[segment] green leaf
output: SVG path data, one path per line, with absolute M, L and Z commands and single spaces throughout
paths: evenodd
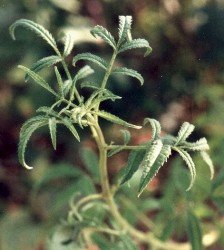
M 72 121 L 67 118 L 61 118 L 61 120 L 63 124 L 64 125 L 66 126 L 78 141 L 80 142 L 80 138 L 74 126 L 73 125 Z
M 97 64 L 99 66 L 104 69 L 107 69 L 108 67 L 108 65 L 106 61 L 102 58 L 98 56 L 91 53 L 84 53 L 76 55 L 73 59 L 73 66 L 75 66 L 76 62 L 80 60 L 85 60 L 90 61 Z
M 202 250 L 202 234 L 199 221 L 195 215 L 191 212 L 188 212 L 187 219 L 187 232 L 190 242 L 191 242 L 192 250 Z
M 89 171 L 96 181 L 99 181 L 99 160 L 97 156 L 93 151 L 92 149 L 88 148 L 83 148 L 81 151 L 81 157 L 84 164 L 88 171 Z
M 98 90 L 100 88 L 99 84 L 98 84 L 94 82 L 82 82 L 80 85 L 81 88 L 88 88 Z
M 212 190 L 213 192 L 222 185 L 224 184 L 224 169 L 222 169 L 218 174 L 212 183 Z
M 212 161 L 208 153 L 204 151 L 201 151 L 200 153 L 202 158 L 207 165 L 209 166 L 210 172 L 211 176 L 210 174 L 210 179 L 213 179 L 214 175 L 214 166 Z
M 40 71 L 45 68 L 52 66 L 57 63 L 61 61 L 62 59 L 61 57 L 53 55 L 54 56 L 51 56 L 45 57 L 39 60 L 31 66 L 30 70 L 36 73 Z M 27 82 L 29 78 L 29 76 L 27 73 L 25 76 L 25 81 Z
M 131 28 L 132 20 L 132 16 L 119 16 L 119 34 L 118 49 L 122 43 L 126 40 L 129 32 L 130 32 Z
M 136 129 L 140 129 L 143 127 L 139 126 L 138 126 L 128 123 L 120 118 L 110 113 L 103 111 L 99 111 L 95 113 L 102 118 L 107 120 L 113 123 L 114 123 L 124 126 Z
M 41 107 L 36 110 L 36 112 L 41 113 L 45 113 L 46 115 L 50 115 L 57 118 L 61 118 L 60 117 L 57 112 L 56 112 L 49 107 L 45 106 L 43 106 Z
M 146 157 L 150 157 L 148 159 L 148 163 L 144 163 L 141 165 L 144 165 L 144 168 L 142 176 L 140 183 L 139 189 L 139 193 L 141 194 L 146 186 L 147 186 L 156 175 L 161 167 L 163 166 L 171 154 L 171 147 L 168 145 L 164 145 L 161 149 L 161 143 L 159 142 L 160 140 L 158 142 L 157 148 L 150 148 L 149 152 L 147 154 L 146 152 Z M 154 158 L 155 158 L 158 153 L 158 156 L 154 161 Z M 153 154 L 155 154 L 155 155 L 153 159 Z
M 10 33 L 14 41 L 15 39 L 15 31 L 16 27 L 21 26 L 22 26 L 34 32 L 38 35 L 42 37 L 56 52 L 57 50 L 57 45 L 55 40 L 51 34 L 50 34 L 48 30 L 47 30 L 42 26 L 30 20 L 25 19 L 21 19 L 19 20 L 18 20 L 10 26 L 9 31 L 10 29 Z
M 28 75 L 38 84 L 47 90 L 54 95 L 58 97 L 58 95 L 49 85 L 45 80 L 34 72 L 27 68 L 23 66 L 19 65 L 18 68 L 19 68 L 26 72 L 27 74 Z
M 57 67 L 56 66 L 54 67 L 57 80 L 59 88 L 59 92 L 61 97 L 64 97 L 64 92 L 63 89 L 64 88 L 63 84 L 64 86 L 62 78 L 59 72 Z
M 25 161 L 25 152 L 27 144 L 31 136 L 35 130 L 43 126 L 48 124 L 48 118 L 47 118 L 44 116 L 36 116 L 26 121 L 22 127 L 20 133 L 19 143 L 18 152 L 19 161 L 21 165 L 28 169 L 32 169 L 32 167 L 28 166 Z
M 91 107 L 93 107 L 104 101 L 110 100 L 114 101 L 118 99 L 119 99 L 123 98 L 119 96 L 114 94 L 110 91 L 106 89 L 100 90 L 102 89 L 99 89 L 99 93 L 97 97 L 93 100 L 93 98 L 89 98 L 88 103 L 89 106 L 91 103 Z
M 118 147 L 109 151 L 107 155 L 107 157 L 110 157 L 120 152 L 124 149 L 124 146 L 119 146 L 121 147 Z
M 194 151 L 202 151 L 209 150 L 209 146 L 207 142 L 206 138 L 202 138 L 193 143 L 188 142 L 184 142 L 183 145 L 179 146 L 182 148 Z
M 70 34 L 66 34 L 65 38 L 64 39 L 64 50 L 63 55 L 64 57 L 68 56 L 71 52 L 74 46 L 74 40 Z
M 190 155 L 184 150 L 180 148 L 174 147 L 172 148 L 176 151 L 177 151 L 186 163 L 190 171 L 191 179 L 190 185 L 189 186 L 186 191 L 189 191 L 192 187 L 194 183 L 196 175 L 196 172 L 195 165 Z
M 54 118 L 50 118 L 48 124 L 49 124 L 49 128 L 51 137 L 52 144 L 54 149 L 56 150 L 56 123 L 57 123 L 55 118 L 53 117 Z
M 101 26 L 98 25 L 96 26 L 91 30 L 91 34 L 95 37 L 97 36 L 101 38 L 107 43 L 115 50 L 116 50 L 116 43 L 113 36 L 111 34 L 108 30 Z
M 126 167 L 126 171 L 123 180 L 122 179 L 121 184 L 123 184 L 131 179 L 134 174 L 138 169 L 143 159 L 145 154 L 145 150 L 134 150 L 129 154 L 128 161 Z
M 124 51 L 133 49 L 138 48 L 147 48 L 147 49 L 144 56 L 148 56 L 151 53 L 152 49 L 149 44 L 145 39 L 135 39 L 133 40 L 132 40 L 128 42 L 127 42 L 121 46 L 118 52 L 119 53 L 124 52 Z
M 94 73 L 94 70 L 89 66 L 87 65 L 85 66 L 78 71 L 73 81 L 73 84 L 77 83 L 75 82 L 77 81 L 87 77 L 88 76 Z
M 140 81 L 141 85 L 143 85 L 144 81 L 143 77 L 136 71 L 132 69 L 129 69 L 124 67 L 122 68 L 117 68 L 113 70 L 112 74 L 120 74 L 130 76 L 135 78 Z
M 149 118 L 145 118 L 143 123 L 144 127 L 147 123 L 151 123 L 150 124 L 152 128 L 152 136 L 151 134 L 152 140 L 159 138 L 159 137 L 161 133 L 161 126 L 159 122 L 157 120 Z
M 185 141 L 190 135 L 193 131 L 195 127 L 195 126 L 187 122 L 184 122 L 181 127 L 178 133 L 176 140 L 176 145 L 177 145 Z
M 127 130 L 121 129 L 123 130 L 120 130 L 123 136 L 124 142 L 125 146 L 126 145 L 130 142 L 131 136 L 130 132 Z

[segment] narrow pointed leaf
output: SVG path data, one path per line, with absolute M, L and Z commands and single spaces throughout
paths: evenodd
M 190 150 L 195 151 L 204 151 L 209 150 L 209 146 L 207 142 L 206 138 L 202 138 L 197 141 L 193 143 L 187 142 L 183 143 L 183 146 L 180 146 L 181 148 Z
M 63 59 L 62 58 L 58 56 L 53 56 L 55 55 L 51 56 L 45 57 L 39 60 L 31 66 L 30 70 L 36 73 L 40 71 L 45 68 L 50 67 L 59 62 Z M 25 76 L 25 81 L 28 81 L 29 77 L 29 76 L 27 73 Z
M 119 16 L 119 36 L 118 47 L 126 40 L 128 39 L 128 33 L 130 32 L 131 28 L 132 20 L 132 16 Z
M 157 120 L 149 118 L 145 118 L 143 123 L 144 127 L 147 123 L 151 123 L 150 124 L 152 128 L 152 136 L 151 134 L 152 140 L 153 140 L 159 137 L 161 133 L 161 126 L 159 122 Z
M 212 161 L 208 153 L 204 151 L 201 151 L 200 153 L 202 158 L 207 165 L 209 166 L 210 172 L 211 176 L 210 174 L 210 179 L 213 179 L 214 175 L 214 166 Z
M 77 61 L 82 60 L 90 61 L 96 64 L 102 68 L 105 69 L 109 68 L 108 67 L 108 65 L 106 61 L 102 58 L 98 56 L 91 53 L 84 53 L 76 55 L 73 59 L 73 66 L 75 66 Z
M 103 111 L 98 111 L 96 114 L 102 118 L 103 118 L 113 123 L 114 123 L 124 126 L 136 129 L 141 129 L 141 126 L 138 126 L 128 123 L 120 118 L 110 113 Z
M 63 84 L 64 86 L 62 78 L 59 72 L 57 67 L 55 65 L 55 72 L 58 84 L 59 89 L 59 93 L 61 97 L 64 97 Z
M 82 82 L 80 85 L 81 88 L 88 88 L 92 89 L 97 90 L 100 88 L 99 84 L 98 84 L 94 82 L 88 82 L 90 81 L 86 82 Z
M 140 195 L 144 189 L 151 181 L 156 175 L 161 167 L 163 166 L 171 154 L 171 147 L 168 145 L 164 145 L 159 153 L 158 157 L 156 159 L 152 165 L 150 167 L 150 165 L 144 169 L 143 175 L 141 179 L 139 190 Z
M 74 46 L 74 40 L 70 34 L 66 34 L 65 38 L 64 39 L 64 51 L 63 53 L 64 57 L 68 56 L 71 52 Z
M 143 85 L 144 81 L 143 76 L 142 78 L 141 74 L 136 71 L 132 69 L 129 69 L 124 67 L 122 68 L 118 68 L 114 69 L 112 73 L 115 74 L 120 74 L 130 76 L 135 78 L 140 81 L 141 85 Z
M 113 36 L 111 34 L 108 30 L 101 26 L 98 25 L 96 26 L 91 30 L 91 34 L 95 37 L 97 36 L 101 38 L 107 43 L 115 50 L 116 50 L 116 43 Z
M 73 81 L 75 84 L 75 82 L 84 78 L 94 73 L 94 70 L 89 66 L 87 65 L 85 66 L 78 71 Z
M 133 40 L 132 40 L 128 42 L 127 42 L 121 46 L 118 52 L 120 53 L 128 50 L 139 48 L 146 48 L 146 51 L 144 56 L 146 56 L 150 54 L 152 50 L 152 49 L 149 44 L 147 40 L 143 39 L 135 39 Z
M 189 239 L 191 243 L 192 250 L 201 250 L 203 249 L 202 244 L 202 234 L 199 221 L 197 217 L 191 212 L 188 212 L 187 219 L 187 232 Z
M 195 165 L 190 155 L 184 150 L 180 148 L 174 147 L 173 149 L 179 153 L 182 158 L 186 163 L 189 169 L 191 177 L 191 181 L 189 186 L 186 191 L 189 191 L 192 187 L 194 183 L 196 175 L 196 172 Z
M 45 106 L 43 106 L 39 108 L 36 110 L 36 112 L 41 113 L 46 113 L 44 114 L 49 115 L 55 117 L 60 118 L 60 117 L 57 112 L 53 110 L 49 107 Z
M 77 131 L 74 126 L 72 122 L 67 118 L 63 118 L 61 119 L 63 123 L 63 125 L 64 125 L 66 126 L 78 141 L 80 141 L 80 138 L 77 132 Z
M 38 35 L 42 37 L 54 50 L 57 50 L 57 45 L 55 40 L 51 34 L 50 34 L 48 30 L 47 30 L 42 26 L 30 20 L 25 19 L 21 19 L 17 21 L 10 26 L 10 33 L 13 39 L 15 40 L 15 29 L 20 26 L 24 27 L 34 32 Z
M 129 155 L 125 173 L 123 180 L 122 179 L 121 184 L 123 184 L 131 179 L 132 177 L 139 168 L 140 165 L 143 159 L 145 154 L 145 150 L 133 150 Z
M 140 168 L 143 168 L 143 172 L 141 178 L 139 186 L 139 193 L 138 197 L 142 193 L 146 186 L 147 186 L 148 182 L 144 181 L 147 176 L 151 168 L 159 155 L 160 154 L 163 147 L 163 145 L 162 140 L 158 139 L 154 141 L 153 142 L 146 151 L 146 153 L 140 165 Z
M 38 84 L 47 90 L 54 95 L 58 97 L 57 93 L 53 90 L 45 80 L 34 72 L 27 68 L 23 66 L 19 65 L 18 68 L 22 69 L 25 72 Z
M 195 126 L 187 122 L 184 122 L 181 127 L 178 133 L 176 140 L 176 145 L 178 145 L 180 143 L 184 142 L 190 135 L 193 131 L 195 127 Z
M 32 169 L 32 167 L 28 166 L 25 161 L 25 152 L 27 144 L 30 138 L 34 131 L 41 127 L 48 124 L 48 119 L 45 117 L 41 116 L 37 116 L 37 117 L 32 118 L 25 122 L 21 129 L 20 134 L 19 142 L 18 153 L 19 161 L 21 165 L 28 169 Z
M 56 124 L 57 126 L 56 122 L 56 119 L 54 118 L 50 118 L 48 123 L 49 127 L 50 133 L 52 144 L 54 149 L 56 150 Z

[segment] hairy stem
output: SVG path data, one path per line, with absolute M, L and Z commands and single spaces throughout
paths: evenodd
M 105 88 L 109 77 L 112 71 L 115 60 L 117 55 L 117 51 L 115 50 L 113 54 L 108 67 L 102 82 L 101 87 L 103 89 Z

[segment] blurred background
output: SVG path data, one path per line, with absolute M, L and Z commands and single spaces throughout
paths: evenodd
M 67 169 L 70 174 L 75 164 L 87 175 L 82 183 L 89 183 L 88 156 L 97 161 L 94 152 L 94 144 L 87 131 L 81 132 L 82 141 L 81 146 L 74 141 L 66 130 L 61 129 L 58 138 L 58 149 L 53 151 L 47 129 L 35 133 L 28 146 L 27 159 L 34 167 L 34 171 L 27 171 L 18 164 L 17 149 L 19 132 L 23 122 L 35 114 L 35 110 L 40 106 L 49 106 L 52 102 L 51 97 L 32 82 L 24 83 L 24 73 L 16 67 L 19 63 L 28 67 L 35 61 L 52 53 L 49 47 L 32 33 L 21 28 L 17 35 L 17 41 L 12 41 L 7 28 L 16 20 L 20 18 L 30 19 L 46 27 L 59 41 L 64 30 L 72 32 L 75 40 L 75 46 L 72 55 L 83 52 L 92 52 L 109 59 L 111 55 L 111 49 L 98 39 L 94 39 L 89 32 L 90 28 L 97 24 L 105 26 L 116 36 L 118 24 L 118 15 L 132 15 L 134 20 L 132 33 L 135 38 L 141 37 L 148 40 L 154 52 L 148 57 L 143 58 L 143 51 L 126 52 L 119 57 L 117 64 L 138 70 L 144 76 L 145 82 L 143 88 L 133 79 L 126 77 L 112 77 L 108 86 L 114 93 L 123 96 L 122 100 L 114 103 L 108 103 L 105 108 L 131 122 L 141 124 L 145 117 L 154 117 L 160 121 L 165 132 L 175 133 L 183 121 L 188 121 L 196 125 L 196 130 L 191 138 L 195 140 L 203 136 L 207 137 L 211 148 L 210 153 L 216 169 L 215 180 L 210 184 L 208 169 L 196 158 L 198 174 L 196 183 L 191 192 L 185 193 L 188 181 L 184 179 L 186 168 L 180 160 L 174 157 L 167 167 L 162 170 L 149 189 L 150 202 L 144 204 L 145 211 L 152 216 L 158 226 L 155 230 L 156 235 L 164 240 L 171 237 L 180 241 L 186 241 L 185 233 L 179 233 L 183 224 L 181 215 L 187 200 L 191 201 L 198 217 L 202 222 L 207 221 L 224 235 L 224 225 L 223 221 L 224 205 L 223 181 L 224 177 L 224 43 L 224 1 L 220 0 L 89 0 L 0 0 L 0 155 L 0 250 L 45 249 L 48 237 L 54 227 L 66 213 L 66 205 L 74 190 L 83 185 L 74 181 L 80 173 L 74 173 L 74 179 L 64 173 L 64 178 L 58 177 L 49 184 L 44 178 L 50 169 Z M 122 154 L 114 157 L 110 164 L 110 173 L 112 177 L 125 163 L 127 156 Z M 122 139 L 118 128 L 107 123 L 102 123 L 108 140 L 114 135 L 117 142 Z M 133 131 L 133 143 L 140 143 L 149 137 L 149 127 L 138 134 Z M 224 236 L 220 238 L 210 249 L 224 249 Z M 49 69 L 41 74 L 49 81 L 53 79 L 53 70 Z M 166 233 L 166 223 L 174 225 Z M 103 78 L 101 73 L 94 76 L 96 80 Z M 88 194 L 91 185 L 84 190 Z M 127 217 L 132 213 L 126 209 Z M 131 196 L 130 192 L 125 191 L 127 196 Z M 135 197 L 129 197 L 134 203 Z M 82 93 L 88 96 L 88 91 Z M 80 62 L 77 67 L 83 66 Z M 208 228 L 202 227 L 205 232 Z M 70 69 L 76 73 L 75 68 Z M 68 60 L 72 61 L 72 56 Z M 84 145 L 87 149 L 83 150 Z

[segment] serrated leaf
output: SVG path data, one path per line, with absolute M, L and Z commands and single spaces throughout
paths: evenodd
M 50 118 L 48 123 L 49 127 L 50 133 L 52 144 L 54 149 L 56 150 L 56 129 L 57 123 L 55 118 L 53 117 L 54 118 Z
M 90 31 L 93 36 L 95 37 L 97 36 L 101 38 L 107 43 L 115 50 L 116 50 L 116 43 L 113 36 L 111 34 L 108 30 L 101 26 L 98 25 L 96 26 Z
M 91 105 L 91 107 L 93 107 L 104 101 L 105 101 L 109 100 L 114 101 L 118 99 L 119 99 L 123 98 L 119 96 L 114 94 L 110 91 L 106 89 L 99 89 L 99 93 L 98 93 L 99 95 L 93 100 L 94 99 L 90 97 L 88 100 L 88 102 L 87 107 L 90 103 Z
M 123 180 L 122 179 L 121 184 L 123 184 L 131 179 L 134 174 L 138 169 L 145 155 L 145 150 L 133 150 L 129 155 L 125 173 Z
M 52 66 L 57 63 L 61 61 L 62 59 L 61 57 L 57 56 L 53 56 L 55 55 L 51 56 L 45 57 L 39 60 L 31 66 L 30 70 L 36 73 L 40 71 L 45 68 Z M 27 73 L 25 76 L 25 81 L 28 81 L 29 77 L 29 76 Z
M 26 121 L 22 127 L 20 133 L 19 143 L 18 152 L 19 161 L 21 165 L 28 169 L 32 169 L 32 167 L 28 166 L 25 161 L 25 152 L 27 144 L 31 136 L 35 130 L 45 125 L 47 125 L 49 119 L 43 116 L 36 116 Z
M 130 76 L 135 78 L 140 81 L 140 82 L 142 86 L 144 82 L 143 76 L 142 78 L 141 74 L 136 71 L 135 70 L 123 67 L 124 68 L 117 68 L 113 70 L 112 74 L 120 74 Z
M 132 16 L 119 16 L 119 34 L 118 49 L 122 43 L 126 40 L 129 32 L 130 32 L 131 28 L 132 20 Z
M 150 180 L 152 179 L 157 172 L 159 167 L 161 167 L 159 165 L 160 161 L 162 164 L 164 160 L 165 163 L 166 158 L 166 154 L 168 158 L 169 148 L 166 146 L 164 146 L 163 154 L 162 155 L 158 162 L 158 164 L 155 164 L 155 166 L 151 172 L 149 171 L 151 170 L 153 165 L 156 161 L 159 155 L 160 155 L 163 148 L 163 144 L 161 139 L 156 139 L 158 140 L 153 141 L 148 150 L 146 150 L 146 153 L 140 165 L 140 168 L 143 168 L 143 172 L 141 178 L 139 186 L 139 193 L 138 197 L 142 193 L 145 188 Z M 156 168 L 157 166 L 157 170 Z
M 131 136 L 130 132 L 127 130 L 121 129 L 123 130 L 120 130 L 123 136 L 124 142 L 125 146 L 126 145 L 130 142 Z
M 50 115 L 54 117 L 60 118 L 60 117 L 57 112 L 51 109 L 52 108 L 45 106 L 43 106 L 41 107 L 36 110 L 36 112 L 41 113 L 45 113 L 46 115 Z
M 196 172 L 195 165 L 190 155 L 184 150 L 180 148 L 174 147 L 172 148 L 176 151 L 177 151 L 186 163 L 190 171 L 191 179 L 190 185 L 189 186 L 186 191 L 189 191 L 192 187 L 194 183 L 196 175 Z
M 102 118 L 107 120 L 113 123 L 114 123 L 124 126 L 136 129 L 141 129 L 141 126 L 138 126 L 128 123 L 120 118 L 110 113 L 103 111 L 99 111 L 95 113 Z
M 61 120 L 63 124 L 64 125 L 66 126 L 78 141 L 80 142 L 80 138 L 72 122 L 73 121 L 71 121 L 67 118 L 61 118 Z
M 34 72 L 27 68 L 23 66 L 20 65 L 17 67 L 21 69 L 25 72 L 38 84 L 47 90 L 54 95 L 58 97 L 58 95 L 49 85 L 45 80 Z
M 84 53 L 76 55 L 73 59 L 73 66 L 75 66 L 76 62 L 80 60 L 85 60 L 90 61 L 96 64 L 102 68 L 105 69 L 109 68 L 108 67 L 108 65 L 106 61 L 102 58 L 98 56 L 91 53 Z
M 10 33 L 14 41 L 15 39 L 15 31 L 16 27 L 21 26 L 22 26 L 29 29 L 29 30 L 33 31 L 38 35 L 42 37 L 56 52 L 57 50 L 57 45 L 55 40 L 48 30 L 47 30 L 42 26 L 30 20 L 25 19 L 21 19 L 19 20 L 18 20 L 10 26 L 9 31 L 10 29 Z
M 64 96 L 66 96 L 69 92 L 72 86 L 72 83 L 74 83 L 70 80 L 66 80 L 65 82 L 64 80 L 63 89 Z
M 157 120 L 149 118 L 145 118 L 143 123 L 144 127 L 147 123 L 151 123 L 150 124 L 152 128 L 152 136 L 151 134 L 152 140 L 156 139 L 160 136 L 161 132 L 161 126 L 159 122 Z
M 121 46 L 118 52 L 119 53 L 129 50 L 139 48 L 145 48 L 147 49 L 144 56 L 146 56 L 150 54 L 152 50 L 152 49 L 149 44 L 147 40 L 143 39 L 135 39 L 133 40 L 132 40 L 128 42 L 127 42 Z
M 199 221 L 197 217 L 191 212 L 188 212 L 187 219 L 187 232 L 189 239 L 191 243 L 192 250 L 201 250 L 203 249 L 202 244 L 202 234 Z
M 209 146 L 207 142 L 206 138 L 202 138 L 193 143 L 187 142 L 183 143 L 183 146 L 179 146 L 182 148 L 194 151 L 202 151 L 209 150 Z
M 195 126 L 187 122 L 184 122 L 181 127 L 176 138 L 176 145 L 178 145 L 180 143 L 184 142 L 190 135 L 193 131 L 195 127 Z
M 200 153 L 202 158 L 207 165 L 209 166 L 210 172 L 211 174 L 210 179 L 213 179 L 214 175 L 214 166 L 212 161 L 208 153 L 204 151 L 201 151 Z
M 65 38 L 64 39 L 64 50 L 63 55 L 64 57 L 68 56 L 71 52 L 74 46 L 74 40 L 70 34 L 66 34 Z
M 64 91 L 63 88 L 64 88 L 63 84 L 64 86 L 62 78 L 59 72 L 57 67 L 56 66 L 54 67 L 57 80 L 59 88 L 59 92 L 61 97 L 64 97 Z
M 89 66 L 87 65 L 85 66 L 78 71 L 73 81 L 73 84 L 77 81 L 82 79 L 94 73 L 94 70 Z
M 99 84 L 98 84 L 94 82 L 84 82 L 80 84 L 80 87 L 83 88 L 88 88 L 92 89 L 97 90 L 100 88 Z
M 140 182 L 139 191 L 140 195 L 144 189 L 151 181 L 156 175 L 161 167 L 163 166 L 171 154 L 171 147 L 168 145 L 164 145 L 159 153 L 158 157 L 156 159 L 152 165 L 149 163 L 148 167 L 147 164 L 145 168 L 143 171 L 142 177 Z M 159 144 L 157 153 L 158 152 L 161 146 Z M 150 155 L 150 152 L 149 153 Z M 156 157 L 156 154 L 155 155 Z

